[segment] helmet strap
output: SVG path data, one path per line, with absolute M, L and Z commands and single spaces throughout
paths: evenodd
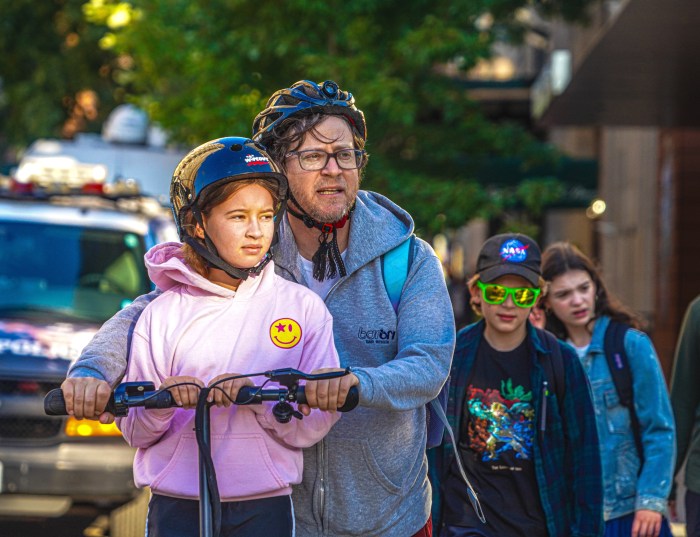
M 339 220 L 333 223 L 321 223 L 314 220 L 301 206 L 289 191 L 289 198 L 300 209 L 300 213 L 296 211 L 287 204 L 287 212 L 293 216 L 301 220 L 309 228 L 315 228 L 321 231 L 318 239 L 319 243 L 319 247 L 312 258 L 313 266 L 313 276 L 315 280 L 322 281 L 327 278 L 334 279 L 338 274 L 342 277 L 346 276 L 347 271 L 343 261 L 337 241 L 337 229 L 344 227 L 354 209 L 354 205 L 350 211 Z

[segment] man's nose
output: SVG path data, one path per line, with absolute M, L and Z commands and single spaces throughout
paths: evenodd
M 342 172 L 342 169 L 339 167 L 336 156 L 332 154 L 329 154 L 327 162 L 322 171 L 329 174 L 338 174 Z

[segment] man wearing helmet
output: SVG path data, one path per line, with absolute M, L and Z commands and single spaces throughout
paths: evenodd
M 389 537 L 431 536 L 430 487 L 427 476 L 425 405 L 438 394 L 448 375 L 455 337 L 453 316 L 440 262 L 430 246 L 420 239 L 411 240 L 414 225 L 410 215 L 383 196 L 359 189 L 362 171 L 368 160 L 364 148 L 367 133 L 364 117 L 349 94 L 330 81 L 319 84 L 304 80 L 275 93 L 253 123 L 253 138 L 263 144 L 288 177 L 290 192 L 286 216 L 281 222 L 275 254 L 275 270 L 284 278 L 306 285 L 323 298 L 334 319 L 334 338 L 342 367 L 350 366 L 354 373 L 338 379 L 307 384 L 306 394 L 311 406 L 333 410 L 342 404 L 351 385 L 359 386 L 360 406 L 343 417 L 323 441 L 304 451 L 304 477 L 293 493 L 298 535 Z M 70 377 L 94 377 L 78 382 L 76 416 L 97 417 L 111 386 L 119 382 L 126 359 L 125 343 L 129 328 L 147 299 L 140 299 L 105 324 L 70 371 Z M 385 288 L 384 255 L 407 241 L 411 241 L 409 270 L 395 310 Z

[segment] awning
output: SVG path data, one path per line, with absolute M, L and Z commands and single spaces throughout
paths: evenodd
M 700 127 L 700 2 L 696 0 L 630 0 L 607 30 L 601 33 L 575 71 L 568 86 L 561 94 L 553 98 L 539 121 L 542 126 L 549 127 L 559 125 L 610 125 L 631 126 Z

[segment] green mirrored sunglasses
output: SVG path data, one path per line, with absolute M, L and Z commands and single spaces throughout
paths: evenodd
M 496 284 L 486 284 L 477 280 L 477 286 L 481 289 L 483 298 L 488 304 L 495 305 L 502 304 L 510 294 L 515 305 L 522 308 L 529 308 L 534 306 L 541 291 L 539 288 L 516 288 L 508 287 Z

